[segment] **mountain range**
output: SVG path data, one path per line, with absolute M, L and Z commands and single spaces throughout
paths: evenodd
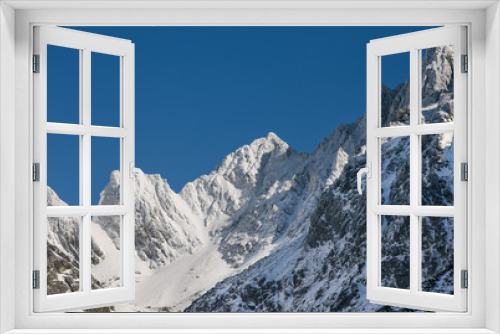
M 160 175 L 147 175 L 142 196 L 136 192 L 135 225 L 136 299 L 129 304 L 117 305 L 92 311 L 140 312 L 351 312 L 408 311 L 404 309 L 372 304 L 366 298 L 366 197 L 356 192 L 356 173 L 366 162 L 366 118 L 362 117 L 351 124 L 341 124 L 310 153 L 297 152 L 272 132 L 226 156 L 214 171 L 186 184 L 179 193 L 174 192 Z M 422 286 L 425 291 L 453 293 L 453 219 L 422 217 Z M 453 122 L 453 47 L 445 46 L 426 50 L 422 63 L 422 120 L 427 123 Z M 48 271 L 49 293 L 69 293 L 78 289 L 78 218 L 49 218 Z M 453 205 L 453 134 L 422 136 L 422 201 L 424 205 Z M 409 289 L 409 221 L 407 217 L 383 216 L 382 221 L 382 285 Z M 100 216 L 92 219 L 92 284 L 95 289 L 116 286 L 119 282 L 119 217 Z M 409 205 L 409 137 L 386 138 L 381 141 L 382 173 L 382 204 Z M 404 126 L 409 122 L 409 80 L 393 88 L 382 87 L 382 126 Z M 100 197 L 100 205 L 116 204 L 119 197 L 120 173 L 114 170 Z M 49 187 L 48 205 L 66 205 Z

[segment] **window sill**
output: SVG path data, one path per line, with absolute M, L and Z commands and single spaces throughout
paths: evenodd
M 4 334 L 137 334 L 229 334 L 235 334 L 239 333 L 244 334 L 333 334 L 378 334 L 382 333 L 387 334 L 452 334 L 477 334 L 496 333 L 486 329 L 477 329 L 292 329 L 208 329 L 204 330 L 200 329 L 151 329 L 147 330 L 131 329 L 127 330 L 119 329 L 112 329 L 104 330 L 96 329 L 92 330 L 72 329 L 59 329 L 55 330 L 45 329 L 21 329 L 8 331 Z

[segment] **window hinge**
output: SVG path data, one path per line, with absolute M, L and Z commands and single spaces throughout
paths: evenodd
M 461 57 L 461 73 L 468 73 L 468 55 L 462 54 Z
M 33 289 L 40 289 L 40 271 L 38 270 L 34 270 L 33 273 L 33 283 L 32 285 Z
M 38 54 L 34 54 L 33 57 L 33 73 L 40 73 L 40 55 Z
M 462 270 L 461 273 L 461 288 L 463 289 L 467 289 L 468 287 L 468 271 L 466 270 Z
M 33 181 L 35 182 L 39 182 L 40 180 L 40 164 L 38 163 L 34 163 L 33 166 Z
M 468 181 L 468 164 L 466 163 L 461 163 L 461 181 Z

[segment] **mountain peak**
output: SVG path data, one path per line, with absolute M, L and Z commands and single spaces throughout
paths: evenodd
M 268 150 L 273 150 L 277 148 L 283 148 L 287 149 L 288 148 L 288 144 L 279 137 L 278 136 L 278 135 L 273 132 L 269 132 L 266 137 L 261 137 L 256 139 L 249 145 L 252 149 L 256 149 L 256 150 L 263 145 L 267 147 Z M 241 149 L 243 149 L 248 146 L 246 145 L 244 146 L 239 148 L 236 152 Z
M 113 185 L 119 185 L 120 183 L 120 171 L 118 170 L 114 170 L 110 175 L 110 179 L 109 183 Z
M 269 132 L 266 138 L 266 139 L 271 140 L 278 140 L 282 141 L 281 140 L 274 132 Z
M 47 186 L 47 206 L 68 206 L 68 204 L 59 198 L 58 194 L 54 191 L 51 187 Z

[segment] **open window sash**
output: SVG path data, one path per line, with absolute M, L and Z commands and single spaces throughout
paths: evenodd
M 34 284 L 34 312 L 66 311 L 99 307 L 128 302 L 134 299 L 135 293 L 134 264 L 134 144 L 134 44 L 126 40 L 55 27 L 37 26 L 34 30 L 34 49 L 33 78 L 34 88 L 34 163 L 39 165 L 38 181 L 33 182 L 34 198 L 34 256 L 33 270 L 35 280 Z M 47 123 L 47 69 L 48 45 L 79 50 L 79 124 Z M 78 236 L 79 268 L 79 286 L 69 293 L 48 294 L 47 269 L 47 250 L 48 233 L 47 220 L 52 217 L 79 217 L 80 221 Z M 79 138 L 79 145 L 80 195 L 79 205 L 71 206 L 47 206 L 47 134 L 60 134 L 71 135 Z M 91 52 L 118 56 L 120 64 L 120 104 L 120 127 L 93 126 L 91 122 Z M 92 269 L 91 220 L 93 216 L 120 216 L 120 287 L 92 289 Z M 119 138 L 120 142 L 120 205 L 91 205 L 91 137 Z
M 467 269 L 467 183 L 461 180 L 461 163 L 467 163 L 466 124 L 467 101 L 465 64 L 463 55 L 467 55 L 466 40 L 466 28 L 457 26 L 439 28 L 370 41 L 367 47 L 367 168 L 371 169 L 363 171 L 368 173 L 367 184 L 367 297 L 372 303 L 423 310 L 463 312 L 467 310 L 467 289 L 462 288 L 462 271 Z M 422 121 L 421 112 L 422 72 L 422 50 L 453 44 L 454 54 L 454 122 L 426 124 Z M 422 217 L 453 217 L 454 224 L 453 239 L 453 294 L 437 293 L 422 291 Z M 453 172 L 454 194 L 454 206 L 430 206 L 422 205 L 422 148 L 421 135 L 454 133 L 454 163 Z M 382 57 L 409 51 L 410 63 L 410 119 L 408 125 L 382 127 L 382 112 L 381 96 L 382 88 L 381 75 Z M 409 289 L 403 289 L 383 286 L 381 281 L 382 273 L 382 216 L 404 216 L 409 222 L 409 273 Z M 410 183 L 409 205 L 383 205 L 381 191 L 381 149 L 384 138 L 404 137 L 409 138 L 409 148 Z

